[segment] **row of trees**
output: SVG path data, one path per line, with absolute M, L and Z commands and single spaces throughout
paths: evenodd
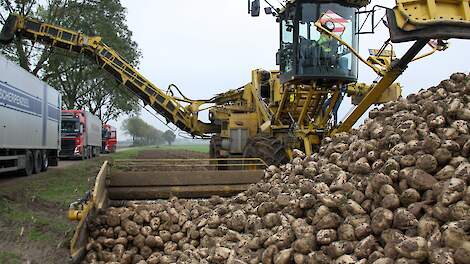
M 125 132 L 127 134 L 132 137 L 133 145 L 137 146 L 148 145 L 161 145 L 165 143 L 171 145 L 176 139 L 176 135 L 170 130 L 163 132 L 148 124 L 140 118 L 136 116 L 134 116 L 126 119 L 123 123 L 122 128 Z
M 60 91 L 63 99 L 63 107 L 67 109 L 85 109 L 100 117 L 103 122 L 115 119 L 122 114 L 137 114 L 140 109 L 139 105 L 128 98 L 134 98 L 127 90 L 117 86 L 114 79 L 82 54 L 75 54 L 22 39 L 17 38 L 12 45 L 4 46 L 0 45 L 0 53 L 15 61 L 25 69 L 43 80 Z M 70 28 L 91 36 L 101 36 L 106 44 L 114 48 L 129 62 L 134 65 L 138 65 L 141 54 L 136 44 L 132 39 L 132 33 L 129 29 L 126 22 L 126 10 L 118 0 L 46 0 L 42 1 L 34 0 L 0 0 L 0 25 L 4 24 L 9 13 L 13 13 L 36 18 L 46 22 L 55 24 Z

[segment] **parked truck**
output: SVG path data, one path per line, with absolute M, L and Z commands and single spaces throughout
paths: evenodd
M 116 128 L 108 124 L 103 124 L 102 133 L 102 153 L 112 153 L 116 152 L 117 138 L 117 133 Z
M 18 172 L 22 175 L 26 176 L 48 170 L 48 166 L 58 166 L 58 152 L 60 148 L 60 122 L 61 96 L 59 92 L 40 80 L 36 77 L 4 57 L 0 55 L 0 173 L 11 173 Z
M 102 141 L 102 122 L 98 117 L 84 110 L 62 110 L 61 143 L 61 150 L 59 156 L 61 158 L 74 158 L 86 159 L 98 156 L 101 151 Z

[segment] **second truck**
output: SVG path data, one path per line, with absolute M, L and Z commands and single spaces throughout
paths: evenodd
M 102 145 L 101 152 L 104 153 L 114 153 L 116 152 L 117 142 L 117 132 L 116 128 L 108 124 L 103 124 L 102 133 Z
M 72 158 L 87 159 L 95 157 L 100 154 L 102 145 L 102 124 L 100 119 L 87 111 L 81 110 L 62 110 L 61 117 L 62 115 L 61 136 L 61 145 L 60 158 Z

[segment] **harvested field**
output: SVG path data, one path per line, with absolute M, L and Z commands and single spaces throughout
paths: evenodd
M 117 169 L 124 171 L 143 171 L 147 172 L 166 171 L 172 171 L 176 170 L 180 171 L 201 170 L 208 170 L 209 161 L 203 160 L 209 158 L 208 153 L 204 153 L 187 150 L 174 150 L 154 148 L 155 149 L 146 149 L 139 152 L 135 157 L 136 161 L 130 161 L 125 163 L 121 163 L 121 166 Z M 192 161 L 196 159 L 202 159 L 202 161 Z
M 137 156 L 136 158 L 139 159 L 205 159 L 209 158 L 209 157 L 208 153 L 203 153 L 194 151 L 184 150 L 178 150 L 160 149 L 156 148 L 154 149 L 150 149 L 141 151 Z

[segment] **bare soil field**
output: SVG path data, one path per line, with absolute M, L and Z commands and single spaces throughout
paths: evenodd
M 157 149 L 147 150 L 142 151 L 137 155 L 137 159 L 205 159 L 209 158 L 209 154 L 194 151 L 184 150 L 166 150 L 168 149 L 162 150 L 155 148 Z

